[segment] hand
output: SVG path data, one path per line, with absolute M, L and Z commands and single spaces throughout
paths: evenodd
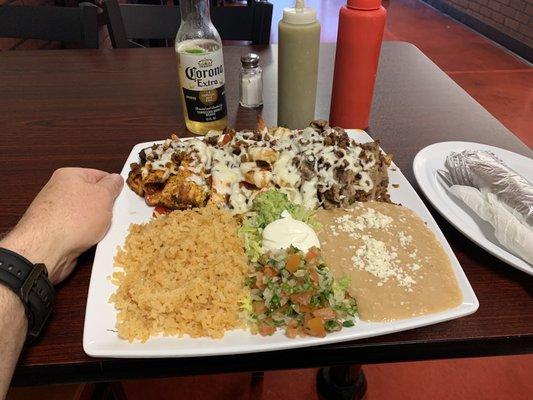
M 0 246 L 21 254 L 33 263 L 42 263 L 46 265 L 51 282 L 57 284 L 70 274 L 80 254 L 101 240 L 107 231 L 111 222 L 113 202 L 122 189 L 123 181 L 122 176 L 93 169 L 75 168 L 61 168 L 56 171 L 31 204 L 12 232 L 0 242 Z

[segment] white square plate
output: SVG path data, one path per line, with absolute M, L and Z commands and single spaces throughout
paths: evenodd
M 97 246 L 90 283 L 85 320 L 83 343 L 84 350 L 89 356 L 110 357 L 171 357 L 202 356 L 260 352 L 319 345 L 353 340 L 387 334 L 433 324 L 453 319 L 473 313 L 477 310 L 479 303 L 458 261 L 441 231 L 422 201 L 410 184 L 396 166 L 392 165 L 389 171 L 390 184 L 399 184 L 398 188 L 389 187 L 392 200 L 413 210 L 426 222 L 442 244 L 450 259 L 463 296 L 463 302 L 455 308 L 441 312 L 393 322 L 379 323 L 357 321 L 355 326 L 330 334 L 324 338 L 307 337 L 303 338 L 289 339 L 280 330 L 272 336 L 265 337 L 254 335 L 244 330 L 229 331 L 222 339 L 217 340 L 206 338 L 153 337 L 144 343 L 127 341 L 119 339 L 115 330 L 116 310 L 108 300 L 116 288 L 111 282 L 109 278 L 113 271 L 113 260 L 117 247 L 123 245 L 130 224 L 145 222 L 150 219 L 153 209 L 146 205 L 143 198 L 139 197 L 125 185 L 114 206 L 112 224 L 104 239 Z M 137 144 L 132 150 L 120 175 L 126 178 L 130 169 L 130 163 L 138 161 L 138 152 L 154 142 Z M 349 135 L 359 142 L 373 141 L 364 131 L 350 130 Z

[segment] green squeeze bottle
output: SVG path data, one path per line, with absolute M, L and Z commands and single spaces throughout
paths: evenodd
M 316 12 L 313 8 L 305 7 L 304 0 L 296 0 L 295 6 L 283 9 L 283 17 L 278 26 L 279 35 L 278 56 L 278 126 L 283 126 L 292 129 L 304 129 L 314 119 L 316 98 L 320 37 L 320 24 L 317 19 Z

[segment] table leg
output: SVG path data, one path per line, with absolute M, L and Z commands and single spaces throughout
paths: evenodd
M 111 390 L 114 400 L 127 400 L 127 397 L 123 386 L 121 382 L 117 381 L 118 382 L 110 382 Z
M 91 396 L 91 400 L 127 400 L 123 385 L 119 380 L 115 382 L 108 382 L 96 383 L 94 386 L 94 390 Z
M 253 372 L 252 375 L 250 390 L 250 394 L 249 399 L 252 400 L 262 400 L 263 388 L 264 376 L 264 372 L 260 371 L 261 372 Z
M 97 383 L 94 385 L 94 389 L 91 396 L 91 400 L 108 400 L 111 394 L 111 387 L 109 383 L 107 382 L 103 382 L 101 383 Z
M 366 392 L 367 385 L 365 376 L 360 365 L 350 365 L 344 366 L 327 367 L 319 369 L 317 376 L 317 389 L 321 397 L 326 400 L 359 400 L 363 398 Z

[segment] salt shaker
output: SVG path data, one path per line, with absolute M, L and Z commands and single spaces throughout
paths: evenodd
M 254 53 L 249 53 L 241 57 L 240 86 L 240 105 L 246 108 L 255 108 L 261 106 L 263 103 L 263 89 L 262 70 L 259 64 L 259 56 Z

